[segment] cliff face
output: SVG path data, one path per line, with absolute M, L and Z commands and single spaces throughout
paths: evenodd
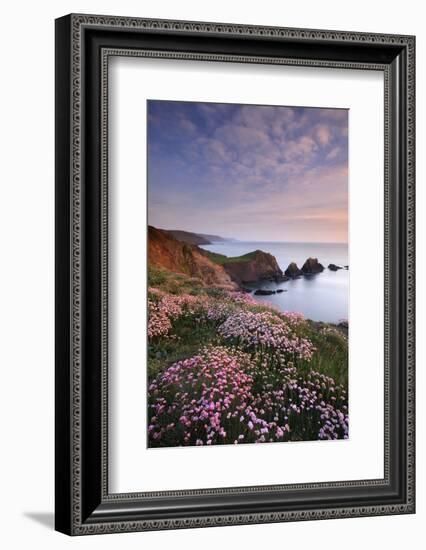
M 242 256 L 234 258 L 212 253 L 199 248 L 195 245 L 179 240 L 166 231 L 148 226 L 148 260 L 150 264 L 177 273 L 181 273 L 198 278 L 208 285 L 231 289 L 237 289 L 239 285 L 256 282 L 267 279 L 277 279 L 282 278 L 283 274 L 274 256 L 268 253 L 258 250 Z
M 165 268 L 176 273 L 182 273 L 192 277 L 196 277 L 202 280 L 205 284 L 230 289 L 236 289 L 237 287 L 223 267 L 214 263 L 199 249 L 195 246 L 178 240 L 167 232 L 148 226 L 148 259 L 149 263 L 155 266 Z
M 274 256 L 261 250 L 257 250 L 249 254 L 240 257 L 234 260 L 230 258 L 222 264 L 225 270 L 231 278 L 231 279 L 239 284 L 250 283 L 259 281 L 263 279 L 277 278 L 281 278 L 283 274 Z

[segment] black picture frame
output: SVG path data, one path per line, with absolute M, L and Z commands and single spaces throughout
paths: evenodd
M 414 396 L 414 290 L 415 36 L 316 30 L 71 14 L 56 20 L 56 431 L 56 530 L 71 535 L 78 535 L 239 524 L 415 513 Z M 108 362 L 107 345 L 107 226 L 107 166 L 105 145 L 108 108 L 106 89 L 108 57 L 112 55 L 134 55 L 138 53 L 147 57 L 199 59 L 255 63 L 271 63 L 383 71 L 385 84 L 385 191 L 384 195 L 385 219 L 385 381 L 384 479 L 371 480 L 220 489 L 121 494 L 108 494 L 107 445 Z

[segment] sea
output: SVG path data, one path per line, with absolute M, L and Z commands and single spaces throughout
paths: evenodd
M 281 311 L 294 311 L 302 313 L 306 318 L 316 321 L 335 323 L 348 319 L 349 277 L 350 269 L 341 269 L 335 272 L 330 270 L 326 267 L 331 263 L 341 266 L 349 265 L 348 252 L 348 245 L 344 243 L 299 243 L 277 242 L 241 241 L 225 241 L 202 246 L 204 249 L 231 257 L 239 256 L 258 249 L 271 254 L 275 257 L 283 273 L 290 263 L 295 262 L 300 269 L 308 257 L 316 258 L 325 268 L 323 272 L 319 274 L 278 283 L 266 281 L 253 285 L 252 290 L 253 297 L 260 302 L 274 303 Z M 255 296 L 254 291 L 259 288 L 276 290 L 281 288 L 284 292 L 267 296 Z

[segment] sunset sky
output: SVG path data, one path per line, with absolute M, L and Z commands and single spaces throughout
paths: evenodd
M 178 229 L 251 241 L 328 242 L 347 242 L 348 220 L 348 111 L 339 109 L 258 106 L 246 105 L 159 101 L 149 100 L 148 105 L 148 220 L 151 225 L 166 229 Z

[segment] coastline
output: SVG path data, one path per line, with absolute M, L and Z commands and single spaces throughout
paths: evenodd
M 300 269 L 308 257 L 318 258 L 318 262 L 324 266 L 325 270 L 316 275 L 306 275 L 298 278 L 279 281 L 265 280 L 244 284 L 243 289 L 249 290 L 254 299 L 260 303 L 271 303 L 276 306 L 282 311 L 298 311 L 302 313 L 308 318 L 316 322 L 338 323 L 342 320 L 348 320 L 349 295 L 349 269 L 340 269 L 334 272 L 327 267 L 331 264 L 344 267 L 349 265 L 348 250 L 348 245 L 344 243 L 294 243 L 281 242 L 229 241 L 199 246 L 203 250 L 228 256 L 239 256 L 252 251 L 257 248 L 274 256 L 283 274 L 290 263 L 295 262 Z M 260 296 L 254 294 L 258 289 L 274 291 L 271 295 Z

